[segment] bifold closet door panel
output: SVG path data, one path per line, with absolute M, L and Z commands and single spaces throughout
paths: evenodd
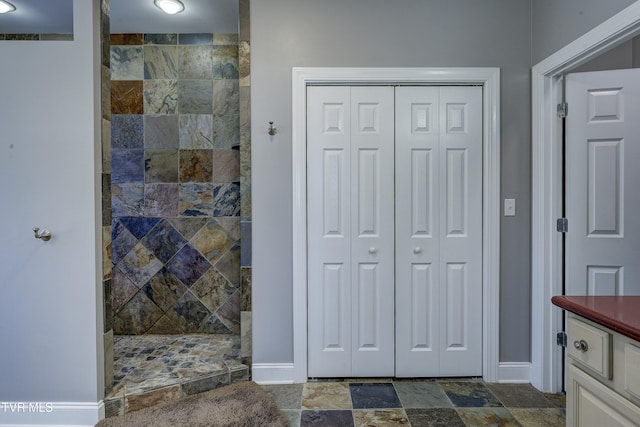
M 352 265 L 352 376 L 394 376 L 395 341 L 394 336 L 394 248 L 394 88 L 382 87 L 351 87 L 351 221 L 352 243 L 351 257 Z
M 482 153 L 482 87 L 455 87 L 441 87 L 440 92 L 440 189 L 440 308 L 441 330 L 440 341 L 440 376 L 482 375 Z
M 393 88 L 389 87 L 309 87 L 307 116 L 308 206 L 308 376 L 392 376 L 394 369 L 394 269 L 393 136 L 394 121 Z
M 440 155 L 439 87 L 397 87 L 396 92 L 396 136 L 395 141 L 396 209 L 396 376 L 439 376 L 440 315 L 439 257 L 440 225 Z
M 461 86 L 457 87 L 398 87 L 396 91 L 396 376 L 443 376 L 482 375 L 482 106 L 482 88 Z
M 351 290 L 352 271 L 351 254 L 351 141 L 350 121 L 351 113 L 349 87 L 309 87 L 307 93 L 307 134 L 308 252 L 308 376 L 313 377 L 333 376 L 338 377 L 351 377 L 352 340 L 351 333 L 351 313 L 352 309 Z

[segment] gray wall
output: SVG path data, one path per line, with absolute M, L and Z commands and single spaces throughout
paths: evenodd
M 547 57 L 584 34 L 633 3 L 634 0 L 532 0 L 532 64 L 536 64 Z
M 92 424 L 98 421 L 98 405 L 104 393 L 103 374 L 101 271 L 100 135 L 99 1 L 74 0 L 74 41 L 54 42 L 0 41 L 4 80 L 0 84 L 0 127 L 2 131 L 2 153 L 0 157 L 0 198 L 5 207 L 0 220 L 0 257 L 2 264 L 0 271 L 0 323 L 2 379 L 0 383 L 0 402 L 72 402 L 66 410 L 58 410 L 53 413 L 0 412 L 0 424 Z M 35 240 L 31 229 L 34 225 L 50 229 L 54 237 L 48 243 Z M 85 412 L 84 422 L 64 417 L 82 416 Z M 73 403 L 87 403 L 86 408 L 73 407 Z
M 530 88 L 531 0 L 464 0 L 440 1 L 406 0 L 395 2 L 384 0 L 275 0 L 265 1 L 253 0 L 251 4 L 252 142 L 253 228 L 253 269 L 254 363 L 287 363 L 293 360 L 292 326 L 291 135 L 291 66 L 432 67 L 500 67 L 502 80 L 502 197 L 517 198 L 517 214 L 516 218 L 502 218 L 501 263 L 501 318 L 509 320 L 501 322 L 500 361 L 530 361 Z M 271 140 L 265 132 L 268 121 L 274 121 L 280 132 Z

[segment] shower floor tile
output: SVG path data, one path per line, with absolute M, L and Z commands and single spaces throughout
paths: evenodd
M 130 401 L 143 401 L 145 393 L 163 396 L 162 390 L 171 391 L 163 394 L 176 399 L 176 394 L 173 390 L 177 384 L 181 390 L 180 396 L 192 394 L 195 389 L 202 391 L 239 380 L 249 379 L 249 368 L 243 364 L 240 355 L 240 337 L 233 335 L 207 335 L 122 335 L 114 336 L 114 389 L 105 399 L 105 403 L 120 399 L 122 404 L 111 404 L 119 411 L 106 416 L 117 415 L 126 412 Z

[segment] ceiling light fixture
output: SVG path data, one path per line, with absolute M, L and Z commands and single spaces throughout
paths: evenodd
M 171 15 L 182 12 L 185 8 L 183 3 L 178 0 L 154 0 L 155 5 L 166 13 Z
M 11 12 L 15 11 L 16 9 L 14 5 L 6 1 L 2 0 L 0 0 L 0 14 Z

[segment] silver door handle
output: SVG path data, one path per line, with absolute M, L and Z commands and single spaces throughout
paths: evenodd
M 51 233 L 47 230 L 40 231 L 39 227 L 35 227 L 34 229 L 33 227 L 34 236 L 36 239 L 40 239 L 44 241 L 49 241 L 52 237 Z
M 369 247 L 368 251 L 370 254 L 374 254 L 378 251 L 377 250 L 374 246 L 370 246 L 372 247 Z
M 589 348 L 588 343 L 584 340 L 577 340 L 575 341 L 574 342 L 574 348 L 581 351 L 582 352 L 587 352 Z
M 422 252 L 422 248 L 418 246 L 413 249 L 414 254 L 418 254 Z

